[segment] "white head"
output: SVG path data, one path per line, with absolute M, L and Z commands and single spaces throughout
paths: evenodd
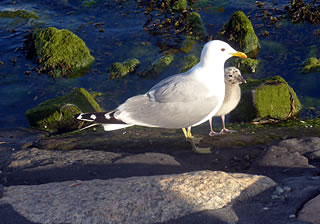
M 203 65 L 207 66 L 212 65 L 216 65 L 216 63 L 218 63 L 224 65 L 224 62 L 228 59 L 233 56 L 244 58 L 247 58 L 246 54 L 237 51 L 233 49 L 230 45 L 225 42 L 218 40 L 212 40 L 205 44 L 203 49 L 201 53 L 201 57 L 200 62 Z

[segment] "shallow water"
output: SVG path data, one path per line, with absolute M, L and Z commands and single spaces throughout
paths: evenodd
M 0 60 L 4 63 L 0 65 L 0 119 L 1 127 L 14 127 L 21 126 L 28 127 L 28 123 L 25 117 L 25 111 L 48 99 L 65 94 L 75 87 L 83 87 L 91 91 L 98 91 L 105 94 L 97 99 L 104 109 L 110 109 L 122 102 L 128 97 L 144 92 L 161 79 L 178 72 L 181 67 L 181 61 L 186 54 L 181 52 L 175 54 L 174 62 L 161 74 L 155 77 L 144 79 L 132 74 L 121 80 L 108 80 L 108 74 L 107 69 L 113 62 L 125 60 L 132 57 L 138 58 L 142 63 L 141 69 L 159 57 L 163 51 L 174 48 L 181 43 L 180 38 L 171 34 L 153 35 L 144 30 L 143 26 L 147 18 L 143 8 L 138 7 L 136 1 L 97 1 L 92 7 L 84 7 L 81 0 L 63 0 L 57 1 L 41 0 L 0 1 L 0 11 L 23 9 L 37 13 L 41 19 L 0 18 L 0 47 L 1 51 Z M 270 32 L 269 36 L 258 36 L 262 47 L 257 58 L 263 60 L 256 73 L 245 75 L 245 78 L 262 78 L 270 76 L 280 75 L 285 78 L 297 93 L 300 100 L 308 106 L 320 107 L 320 73 L 301 74 L 301 63 L 310 55 L 319 57 L 320 37 L 313 35 L 313 31 L 319 29 L 320 25 L 300 24 L 293 24 L 284 19 L 274 25 L 261 18 L 262 11 L 257 8 L 254 0 L 242 1 L 219 1 L 209 0 L 195 6 L 195 10 L 199 12 L 206 27 L 208 34 L 214 36 L 235 11 L 242 10 L 249 16 L 258 35 L 265 30 Z M 24 37 L 29 31 L 38 27 L 47 27 L 49 26 L 68 29 L 72 31 L 85 41 L 95 59 L 95 63 L 85 75 L 72 79 L 60 78 L 54 79 L 44 74 L 39 75 L 33 72 L 29 75 L 25 75 L 25 71 L 31 71 L 36 65 L 25 57 L 24 53 L 20 49 L 23 44 Z M 204 42 L 197 41 L 192 53 L 199 55 Z M 282 10 L 288 1 L 279 1 L 275 7 Z M 272 0 L 266 1 L 272 9 Z M 105 32 L 99 32 L 102 27 Z

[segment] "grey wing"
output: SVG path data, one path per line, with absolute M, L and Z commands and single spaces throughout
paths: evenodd
M 118 114 L 121 119 L 127 123 L 132 124 L 154 127 L 173 128 L 182 128 L 191 126 L 197 123 L 206 117 L 218 104 L 218 97 L 208 97 L 208 90 L 203 87 L 198 81 L 193 81 L 189 79 L 183 80 L 179 79 L 179 83 L 171 80 L 167 85 L 158 85 L 151 89 L 148 93 L 130 98 L 123 104 L 119 108 Z
M 194 101 L 200 99 L 202 99 L 208 95 L 208 89 L 202 85 L 199 81 L 189 78 L 182 74 L 180 74 L 168 78 L 159 83 L 152 88 L 147 94 L 150 98 L 152 100 L 163 103 L 183 102 Z

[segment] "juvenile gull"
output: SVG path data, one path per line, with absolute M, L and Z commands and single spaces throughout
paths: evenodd
M 219 40 L 214 40 L 205 44 L 201 53 L 200 62 L 192 68 L 186 72 L 169 77 L 159 82 L 144 94 L 135 96 L 128 99 L 122 104 L 115 109 L 109 112 L 81 113 L 75 117 L 80 120 L 93 122 L 92 126 L 98 124 L 103 125 L 105 131 L 110 131 L 137 125 L 150 127 L 173 128 L 177 129 L 181 127 L 187 140 L 191 142 L 194 151 L 201 153 L 201 151 L 195 146 L 191 132 L 191 127 L 199 125 L 207 121 L 218 112 L 222 104 L 225 95 L 224 72 L 224 64 L 226 60 L 233 56 L 244 58 L 248 57 L 244 53 L 236 51 L 228 44 Z M 97 117 L 95 119 L 91 118 L 93 114 Z
M 215 117 L 221 116 L 222 126 L 222 130 L 218 133 L 214 132 L 212 126 L 212 118 L 209 119 L 210 129 L 210 131 L 209 136 L 213 136 L 225 133 L 226 132 L 235 132 L 234 130 L 230 130 L 226 128 L 225 123 L 225 115 L 230 113 L 231 111 L 235 109 L 239 102 L 241 97 L 241 91 L 240 84 L 245 83 L 246 83 L 245 79 L 242 76 L 240 70 L 235 67 L 229 67 L 225 69 L 225 95 L 223 103 L 221 107 L 217 113 L 216 112 Z

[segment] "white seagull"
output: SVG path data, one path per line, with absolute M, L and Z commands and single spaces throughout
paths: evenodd
M 131 97 L 112 111 L 106 112 L 82 113 L 75 116 L 79 120 L 93 122 L 89 127 L 100 124 L 103 126 L 105 131 L 111 131 L 124 128 L 135 125 L 150 127 L 173 128 L 177 129 L 182 128 L 184 134 L 187 140 L 191 142 L 194 151 L 201 153 L 192 140 L 191 127 L 199 125 L 207 121 L 216 114 L 222 105 L 225 94 L 224 69 L 224 64 L 226 60 L 233 56 L 247 58 L 246 54 L 235 50 L 228 44 L 219 40 L 212 40 L 205 44 L 201 53 L 200 62 L 189 70 L 183 73 L 171 76 L 159 82 L 144 94 Z

